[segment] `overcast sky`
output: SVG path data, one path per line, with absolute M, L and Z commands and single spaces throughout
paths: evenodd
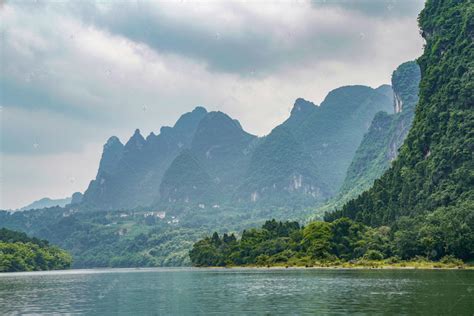
M 423 0 L 293 1 L 176 1 L 170 2 L 136 1 L 114 3 L 99 1 L 50 2 L 38 1 L 0 1 L 1 185 L 0 209 L 17 208 L 43 197 L 61 198 L 86 189 L 90 180 L 95 177 L 103 145 L 109 136 L 116 135 L 125 143 L 136 128 L 140 128 L 144 136 L 164 125 L 172 125 L 181 114 L 200 104 L 210 110 L 220 110 L 239 120 L 244 128 L 253 134 L 264 135 L 287 117 L 295 99 L 301 97 L 319 104 L 330 90 L 344 85 L 363 84 L 375 87 L 390 82 L 391 72 L 401 63 L 421 55 L 423 42 L 418 30 L 416 18 L 423 5 Z

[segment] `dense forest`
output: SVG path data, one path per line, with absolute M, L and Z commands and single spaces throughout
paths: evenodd
M 55 246 L 51 246 L 48 241 L 29 237 L 24 233 L 1 228 L 0 231 L 0 272 L 30 271 L 49 270 L 67 269 L 71 266 L 72 260 L 71 256 L 63 250 Z
M 429 1 L 418 18 L 426 41 L 424 53 L 418 60 L 422 74 L 419 95 L 413 126 L 400 150 L 400 154 L 391 167 L 374 185 L 371 189 L 365 192 L 358 198 L 349 202 L 338 212 L 328 215 L 327 219 L 331 220 L 340 217 L 349 217 L 373 226 L 391 223 L 403 216 L 426 216 L 438 209 L 453 207 L 461 212 L 463 208 L 473 209 L 474 193 L 474 107 L 474 75 L 472 71 L 474 64 L 474 12 L 472 3 L 460 1 Z
M 388 86 L 387 93 L 391 93 L 393 101 L 393 114 L 381 111 L 376 114 L 367 132 L 364 136 L 356 152 L 348 169 L 343 183 L 337 195 L 333 197 L 323 205 L 317 207 L 316 217 L 328 212 L 340 208 L 346 203 L 371 187 L 375 180 L 381 177 L 390 166 L 392 161 L 397 157 L 399 149 L 403 143 L 411 127 L 415 111 L 415 107 L 418 100 L 418 93 L 421 73 L 418 65 L 414 60 L 401 64 L 392 74 L 391 82 L 392 87 Z M 381 90 L 383 86 L 377 89 Z
M 473 105 L 474 81 L 472 70 L 474 66 L 474 8 L 471 1 L 448 0 L 444 1 L 427 1 L 425 9 L 419 14 L 419 24 L 426 42 L 424 53 L 418 60 L 422 73 L 419 94 L 413 125 L 396 159 L 388 171 L 368 190 L 355 199 L 350 201 L 340 210 L 327 214 L 324 222 L 314 222 L 301 229 L 297 223 L 267 222 L 261 229 L 244 231 L 240 240 L 227 235 L 222 238 L 215 234 L 196 243 L 190 254 L 192 262 L 196 265 L 256 264 L 291 263 L 308 260 L 350 260 L 361 258 L 380 260 L 387 258 L 394 260 L 422 257 L 433 260 L 447 260 L 454 257 L 468 261 L 474 259 L 474 113 Z
M 333 265 L 344 262 L 359 262 L 384 261 L 384 263 L 393 264 L 408 260 L 436 260 L 443 264 L 449 263 L 459 265 L 463 263 L 442 247 L 438 248 L 431 244 L 431 240 L 439 238 L 438 233 L 447 227 L 441 227 L 437 230 L 423 231 L 423 239 L 424 243 L 420 249 L 413 236 L 417 234 L 409 224 L 394 231 L 391 227 L 385 226 L 373 228 L 346 218 L 340 218 L 330 223 L 318 221 L 312 222 L 305 227 L 300 227 L 299 222 L 278 222 L 274 220 L 268 221 L 259 229 L 244 230 L 239 241 L 233 234 L 220 236 L 216 233 L 195 243 L 190 253 L 190 257 L 194 265 L 199 266 L 282 265 L 302 266 L 325 265 Z

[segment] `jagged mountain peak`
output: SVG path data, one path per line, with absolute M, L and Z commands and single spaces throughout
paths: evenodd
M 146 137 L 146 141 L 149 141 L 147 140 L 152 139 L 156 137 L 157 136 L 154 132 L 150 132 L 150 134 Z
M 318 107 L 313 102 L 306 100 L 302 98 L 297 98 L 291 111 L 291 115 L 306 114 L 315 110 Z
M 132 136 L 125 145 L 125 149 L 130 149 L 135 148 L 139 149 L 144 145 L 146 141 L 144 137 L 141 134 L 139 129 L 136 129 L 133 135 Z
M 183 132 L 187 130 L 193 130 L 199 123 L 202 118 L 208 113 L 206 109 L 205 108 L 201 106 L 197 106 L 190 112 L 188 112 L 184 114 L 178 119 L 173 128 L 177 131 L 179 132 Z
M 122 151 L 124 146 L 118 137 L 114 136 L 111 136 L 104 145 L 103 148 L 103 152 L 118 151 Z
M 218 111 L 213 111 L 206 114 L 206 116 L 202 119 L 197 128 L 195 138 L 194 136 L 193 144 L 203 141 L 205 138 L 217 140 L 219 139 L 222 140 L 227 139 L 230 137 L 241 137 L 242 135 L 251 137 L 255 137 L 254 136 L 244 131 L 239 121 L 232 118 L 226 114 L 222 112 Z
M 355 104 L 360 105 L 364 102 L 361 102 L 366 99 L 368 94 L 373 93 L 374 89 L 370 87 L 362 85 L 347 85 L 331 90 L 321 104 L 321 107 L 328 106 L 326 105 L 333 104 L 338 105 L 340 107 L 344 107 L 350 104 L 354 105 Z M 343 102 L 343 99 L 347 99 L 353 102 Z

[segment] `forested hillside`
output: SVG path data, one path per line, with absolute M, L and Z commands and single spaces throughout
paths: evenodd
M 30 271 L 47 270 L 68 269 L 71 265 L 72 259 L 70 255 L 57 247 L 49 245 L 48 241 L 29 237 L 24 233 L 1 228 L 0 231 L 0 272 Z
M 473 228 L 474 190 L 474 75 L 471 69 L 474 67 L 474 5 L 469 1 L 452 1 L 428 1 L 425 9 L 420 13 L 419 21 L 426 43 L 424 53 L 418 60 L 422 75 L 419 94 L 419 100 L 413 125 L 397 158 L 390 169 L 376 182 L 373 187 L 358 198 L 349 202 L 339 211 L 326 217 L 331 220 L 340 217 L 348 217 L 374 226 L 392 223 L 404 216 L 414 217 L 419 215 L 426 222 L 437 216 L 444 216 L 448 212 L 452 212 L 450 218 L 458 218 L 469 229 Z M 462 238 L 473 238 L 465 231 Z
M 393 110 L 389 113 L 382 111 L 376 114 L 367 133 L 364 136 L 357 150 L 347 171 L 346 176 L 338 194 L 334 197 L 325 205 L 319 208 L 319 210 L 333 210 L 341 207 L 348 201 L 356 197 L 364 191 L 370 188 L 375 180 L 381 177 L 391 164 L 398 154 L 399 149 L 403 143 L 411 127 L 414 115 L 416 103 L 418 102 L 418 94 L 420 78 L 420 69 L 416 62 L 412 61 L 402 64 L 392 73 L 392 86 Z
M 419 101 L 416 107 L 413 125 L 397 157 L 387 172 L 367 191 L 354 200 L 349 201 L 341 210 L 326 215 L 326 222 L 313 222 L 305 227 L 299 227 L 294 223 L 267 222 L 261 229 L 244 231 L 240 240 L 227 235 L 222 238 L 215 234 L 196 243 L 190 253 L 194 265 L 261 264 L 273 264 L 278 263 L 293 264 L 355 260 L 385 260 L 395 262 L 401 259 L 451 261 L 455 258 L 471 261 L 474 257 L 474 84 L 474 76 L 472 70 L 474 66 L 474 4 L 470 1 L 445 0 L 441 1 L 427 1 L 425 9 L 420 13 L 419 22 L 426 44 L 423 55 L 417 60 L 421 70 Z M 396 110 L 400 111 L 406 103 L 396 94 Z
M 364 86 L 355 85 L 341 87 L 330 91 L 319 107 L 301 98 L 296 100 L 290 116 L 286 121 L 277 127 L 255 147 L 245 178 L 236 194 L 238 202 L 251 202 L 249 208 L 256 204 L 268 206 L 293 208 L 303 205 L 307 207 L 315 205 L 334 195 L 342 183 L 346 171 L 350 164 L 358 145 L 361 141 L 376 113 L 380 111 L 389 111 L 391 107 L 391 100 L 383 91 Z

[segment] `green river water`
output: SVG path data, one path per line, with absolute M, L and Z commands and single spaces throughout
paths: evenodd
M 0 274 L 0 315 L 31 314 L 139 315 L 300 315 L 304 314 L 325 315 L 343 315 L 347 314 L 372 315 L 474 315 L 474 271 L 456 270 L 342 270 L 320 269 L 209 269 L 184 268 L 159 268 L 155 269 L 118 269 L 84 270 Z

